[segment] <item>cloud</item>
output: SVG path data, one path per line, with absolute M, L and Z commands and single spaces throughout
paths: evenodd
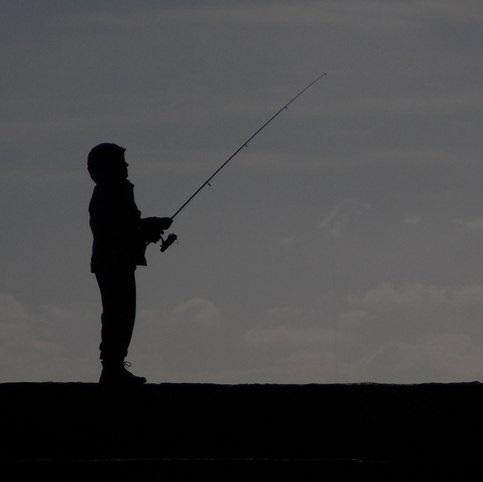
M 295 244 L 297 237 L 296 235 L 289 235 L 281 240 L 281 244 L 288 247 L 292 247 Z
M 458 287 L 437 286 L 420 283 L 414 283 L 398 284 L 387 282 L 383 282 L 361 294 L 349 297 L 352 304 L 365 306 L 388 305 L 400 305 L 433 304 L 472 302 L 483 303 L 483 285 L 477 284 L 471 284 Z
M 473 380 L 478 378 L 479 363 L 483 366 L 483 354 L 479 354 L 480 337 L 473 321 L 478 320 L 483 302 L 483 285 L 442 286 L 420 283 L 387 283 L 379 283 L 355 296 L 340 297 L 337 312 L 324 314 L 320 308 L 297 305 L 280 305 L 258 314 L 247 328 L 240 325 L 218 322 L 212 326 L 210 321 L 221 317 L 220 311 L 213 302 L 202 298 L 193 298 L 176 306 L 162 317 L 157 316 L 151 332 L 144 327 L 139 332 L 137 359 L 141 361 L 140 369 L 154 380 L 160 376 L 164 379 L 242 383 L 247 382 L 295 383 L 359 382 L 368 381 L 402 383 L 437 381 Z
M 307 325 L 307 315 L 304 319 L 302 308 L 299 312 L 301 317 L 297 320 L 276 322 L 270 316 L 271 324 L 250 329 L 242 336 L 243 348 L 248 354 L 250 361 L 245 370 L 248 379 L 274 383 L 311 383 L 335 381 L 336 373 L 336 338 L 337 334 L 328 323 L 321 319 L 317 324 Z
M 220 320 L 220 312 L 214 303 L 206 299 L 200 298 L 194 298 L 175 307 L 170 314 L 170 318 L 173 323 L 193 324 L 205 326 L 212 326 L 217 324 Z
M 421 216 L 417 215 L 413 215 L 415 216 L 410 216 L 406 218 L 403 220 L 403 224 L 407 224 L 412 225 L 420 224 L 421 220 L 422 220 Z
M 343 200 L 334 207 L 319 225 L 319 228 L 334 236 L 338 235 L 355 219 L 361 216 L 363 212 L 371 208 L 370 204 L 366 203 L 362 203 L 349 198 Z
M 465 227 L 471 230 L 479 230 L 483 229 L 483 217 L 479 218 L 477 218 L 471 221 L 462 224 L 465 226 Z
M 139 316 L 149 322 L 154 322 L 158 325 L 160 322 L 171 327 L 179 327 L 183 329 L 190 325 L 204 327 L 217 326 L 221 321 L 221 315 L 220 311 L 212 301 L 204 298 L 192 298 L 173 307 L 169 312 L 161 313 L 157 313 L 153 311 L 142 310 Z
M 3 323 L 7 324 L 7 323 L 11 324 L 28 317 L 27 313 L 21 304 L 17 301 L 13 295 L 5 293 L 0 293 L 0 319 Z
M 61 307 L 49 306 L 40 307 L 35 310 L 28 310 L 11 293 L 0 293 L 0 324 L 2 336 L 0 340 L 1 361 L 0 366 L 0 381 L 69 381 L 97 377 L 97 331 L 91 330 L 94 326 L 89 327 L 88 322 L 93 317 L 67 310 Z
M 458 302 L 477 303 L 483 303 L 483 285 L 479 284 L 470 284 L 454 290 L 451 294 L 453 300 Z
M 244 338 L 247 343 L 251 345 L 276 344 L 278 345 L 283 344 L 294 347 L 302 345 L 304 346 L 317 344 L 318 345 L 332 342 L 335 334 L 329 329 L 323 326 L 307 327 L 302 327 L 298 328 L 281 325 L 279 326 L 252 329 L 246 333 Z
M 435 334 L 434 336 L 421 342 L 411 343 L 395 341 L 384 344 L 378 349 L 361 360 L 358 370 L 353 370 L 354 378 L 359 378 L 365 373 L 372 381 L 383 382 L 389 382 L 396 380 L 400 383 L 443 382 L 453 382 L 472 381 L 481 379 L 481 368 L 483 364 L 483 354 L 476 343 L 466 334 Z
M 421 284 L 422 283 L 411 283 L 399 285 L 392 283 L 384 282 L 362 294 L 351 297 L 352 303 L 363 305 L 408 305 L 422 302 L 439 303 L 447 299 L 448 292 L 447 288 Z

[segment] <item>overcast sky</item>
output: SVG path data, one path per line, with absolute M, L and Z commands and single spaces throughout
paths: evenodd
M 99 142 L 115 142 L 125 147 L 137 203 L 144 216 L 170 216 L 239 145 L 304 86 L 323 72 L 328 73 L 244 149 L 177 218 L 172 228 L 181 241 L 162 254 L 152 244 L 148 249 L 148 267 L 138 267 L 138 315 L 129 357 L 135 373 L 146 376 L 149 382 L 284 383 L 375 382 L 400 383 L 470 381 L 483 379 L 483 88 L 483 4 L 480 0 L 106 1 L 6 1 L 0 4 L 1 65 L 0 90 L 1 190 L 0 381 L 97 381 L 99 375 L 100 299 L 94 276 L 89 271 L 91 240 L 87 209 L 93 186 L 86 170 L 86 153 Z

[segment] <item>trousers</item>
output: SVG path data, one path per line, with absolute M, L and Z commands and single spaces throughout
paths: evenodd
M 103 270 L 95 273 L 101 296 L 102 303 L 101 328 L 100 358 L 104 364 L 116 364 L 121 363 L 127 355 L 133 332 L 136 313 L 136 285 L 134 269 L 115 269 L 113 270 Z

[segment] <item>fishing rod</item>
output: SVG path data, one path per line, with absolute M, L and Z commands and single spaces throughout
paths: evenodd
M 246 141 L 241 144 L 227 160 L 223 162 L 221 166 L 216 169 L 201 185 L 181 206 L 171 217 L 173 220 L 206 186 L 211 186 L 210 181 L 243 149 L 248 147 L 249 142 L 254 138 L 266 127 L 280 114 L 285 110 L 299 97 L 323 77 L 327 75 L 327 73 L 323 73 L 316 78 L 300 91 L 282 107 L 269 119 L 250 136 Z M 165 240 L 161 237 L 161 252 L 163 252 L 172 244 L 177 240 L 177 236 L 173 233 L 169 234 Z

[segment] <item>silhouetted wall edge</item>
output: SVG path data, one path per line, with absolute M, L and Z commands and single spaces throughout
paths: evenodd
M 119 466 L 161 464 L 175 466 L 221 462 L 247 466 L 259 464 L 286 464 L 284 468 L 315 465 L 336 467 L 361 464 L 365 467 L 456 466 L 480 463 L 483 445 L 482 383 L 468 383 L 401 385 L 379 384 L 327 384 L 287 385 L 149 384 L 135 388 L 107 388 L 97 384 L 77 383 L 0 383 L 0 396 L 3 440 L 7 442 L 0 459 L 4 463 L 17 466 L 55 464 L 83 464 L 84 469 L 95 462 Z

